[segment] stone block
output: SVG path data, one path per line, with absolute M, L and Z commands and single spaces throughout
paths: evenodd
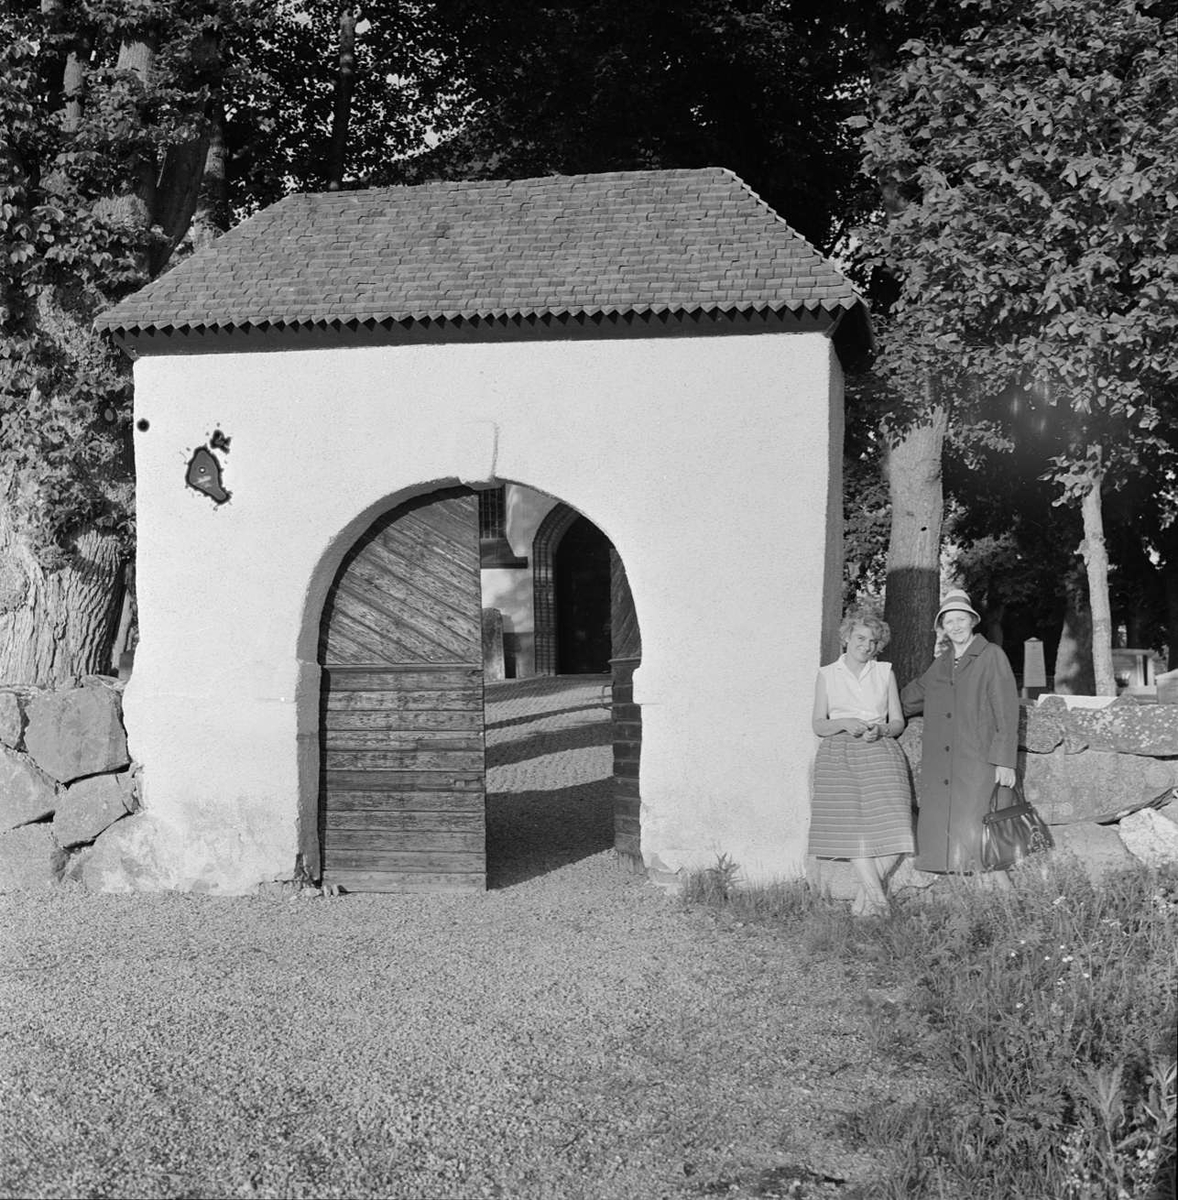
M 84 886 L 94 892 L 124 893 L 161 890 L 173 887 L 176 883 L 161 865 L 156 846 L 156 830 L 144 812 L 123 818 L 104 830 L 81 859 L 78 874 Z
M 64 883 L 81 883 L 84 864 L 92 852 L 92 845 L 81 845 L 64 852 L 67 856 L 60 880 Z
M 104 686 L 87 686 L 54 692 L 45 692 L 30 701 L 26 710 L 27 724 L 24 734 L 25 748 L 37 765 L 59 782 L 67 783 L 86 776 L 122 770 L 129 764 L 126 737 L 122 722 L 119 692 Z
M 1075 740 L 1083 740 L 1092 750 L 1115 751 L 1127 754 L 1161 757 L 1178 756 L 1178 706 L 1153 704 L 1145 705 L 1123 698 L 1105 707 L 1097 709 L 1072 709 L 1065 715 L 1069 735 Z
M 1069 855 L 1078 860 L 1094 883 L 1099 883 L 1106 874 L 1132 866 L 1134 860 L 1118 833 L 1116 825 L 1103 826 L 1088 822 L 1084 822 L 1051 828 L 1056 847 L 1049 855 Z M 1026 860 L 1025 870 L 1038 863 L 1039 855 Z
M 141 809 L 140 774 L 135 764 L 132 764 L 132 769 L 118 773 L 115 777 L 124 793 L 124 803 L 128 812 L 133 814 Z
M 0 748 L 0 829 L 10 829 L 52 816 L 57 803 L 56 788 L 53 781 L 36 767 L 26 756 Z
M 15 749 L 20 748 L 23 729 L 23 715 L 17 694 L 10 690 L 2 690 L 0 694 L 0 745 Z
M 1064 747 L 1047 754 L 1026 754 L 1023 779 L 1026 796 L 1051 826 L 1105 818 L 1153 800 L 1178 784 L 1178 761 L 1169 761 L 1107 751 L 1085 751 L 1079 754 L 1069 754 Z
M 1057 708 L 1050 706 L 1020 706 L 1020 728 L 1019 745 L 1032 753 L 1049 753 L 1063 742 L 1065 735 L 1063 717 L 1066 713 L 1066 707 L 1061 703 Z
M 66 860 L 65 852 L 57 845 L 48 824 L 36 824 L 0 833 L 0 892 L 49 889 L 59 882 Z
M 128 788 L 122 781 L 124 775 L 100 775 L 82 779 L 68 787 L 59 797 L 53 823 L 54 835 L 61 846 L 68 847 L 92 841 L 107 828 L 128 813 L 131 796 Z
M 1120 821 L 1117 828 L 1121 840 L 1129 852 L 1138 860 L 1148 867 L 1155 868 L 1178 865 L 1178 826 L 1154 809 L 1148 808 L 1131 814 Z

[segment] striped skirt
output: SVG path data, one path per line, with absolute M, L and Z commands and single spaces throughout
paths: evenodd
M 883 738 L 871 743 L 844 733 L 823 738 L 815 761 L 809 854 L 824 858 L 858 858 L 910 853 L 914 851 L 912 790 L 907 760 L 894 738 Z

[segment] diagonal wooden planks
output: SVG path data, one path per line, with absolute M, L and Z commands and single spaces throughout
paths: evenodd
M 483 694 L 477 497 L 463 488 L 418 499 L 377 521 L 346 557 L 326 603 L 321 631 L 321 837 L 324 882 L 357 891 L 481 890 L 485 885 L 485 780 Z

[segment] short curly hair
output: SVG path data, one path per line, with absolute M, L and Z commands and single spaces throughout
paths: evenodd
M 881 619 L 876 611 L 871 609 L 862 608 L 849 611 L 844 617 L 840 625 L 839 633 L 841 646 L 844 650 L 855 627 L 861 626 L 870 629 L 876 638 L 876 653 L 882 652 L 890 640 L 890 629 L 886 622 Z

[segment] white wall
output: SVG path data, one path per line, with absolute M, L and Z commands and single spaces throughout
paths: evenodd
M 524 482 L 579 509 L 610 538 L 625 562 L 642 633 L 643 661 L 634 683 L 643 712 L 643 848 L 649 864 L 666 869 L 708 864 L 726 851 L 753 877 L 803 873 L 808 816 L 812 689 L 829 601 L 827 551 L 828 465 L 837 460 L 839 389 L 831 386 L 833 348 L 822 334 L 764 334 L 705 338 L 414 346 L 141 358 L 136 365 L 136 418 L 149 426 L 136 434 L 140 640 L 124 704 L 132 752 L 144 769 L 144 819 L 158 834 L 161 885 L 237 890 L 290 874 L 297 850 L 314 857 L 317 742 L 315 633 L 324 594 L 342 554 L 379 512 L 434 485 L 499 478 Z M 231 441 L 223 480 L 233 499 L 219 508 L 183 483 L 188 455 L 219 427 Z

